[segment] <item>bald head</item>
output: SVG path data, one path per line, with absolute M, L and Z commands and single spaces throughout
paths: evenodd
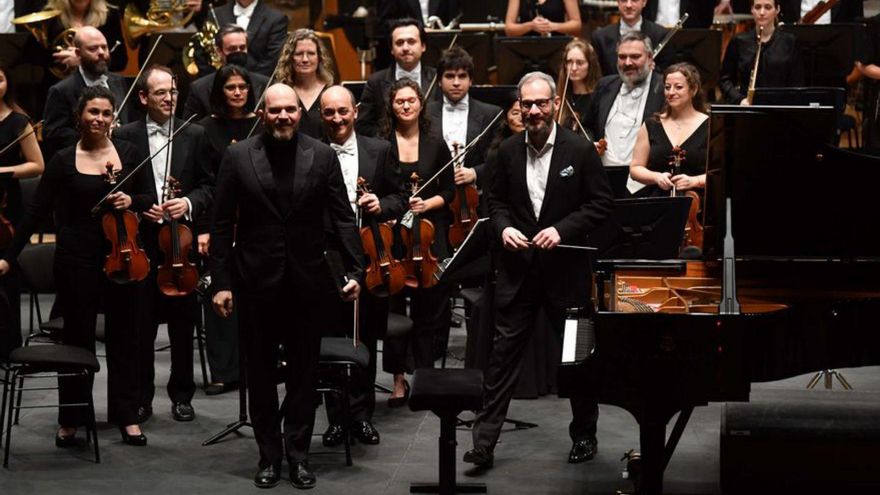
M 93 77 L 97 77 L 106 73 L 108 69 L 108 63 L 110 55 L 106 39 L 103 34 L 97 29 L 91 26 L 88 26 L 77 29 L 74 39 L 74 45 L 76 53 L 80 60 L 80 65 L 87 74 Z
M 337 144 L 342 144 L 346 142 L 354 131 L 353 127 L 358 114 L 354 95 L 345 87 L 336 85 L 328 88 L 322 93 L 320 100 L 321 116 L 325 131 L 325 135 L 333 142 Z
M 265 109 L 262 115 L 266 130 L 275 139 L 281 141 L 288 141 L 293 138 L 298 127 L 301 114 L 297 95 L 291 87 L 281 83 L 277 83 L 272 85 L 265 90 Z

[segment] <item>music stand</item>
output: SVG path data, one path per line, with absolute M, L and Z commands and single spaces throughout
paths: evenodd
M 604 168 L 611 186 L 614 199 L 624 199 L 632 197 L 627 188 L 627 184 L 629 176 L 629 166 L 609 166 Z
M 480 0 L 478 1 L 467 1 L 459 3 L 461 4 L 462 23 L 483 23 L 492 20 L 498 21 L 498 14 L 505 12 L 507 0 Z
M 349 90 L 354 94 L 356 102 L 360 102 L 362 94 L 364 90 L 366 85 L 366 81 L 342 81 L 341 85 Z
M 661 260 L 677 258 L 691 202 L 690 197 L 653 197 L 647 198 L 618 199 L 614 201 L 614 209 L 609 219 L 589 235 L 590 243 L 598 247 L 597 259 L 603 260 L 614 259 L 632 259 Z
M 573 39 L 569 36 L 534 37 L 530 36 L 520 37 L 500 37 L 495 37 L 495 59 L 498 65 L 498 83 L 503 84 L 517 84 L 522 76 L 526 73 L 534 71 L 540 71 L 549 74 L 555 78 L 562 64 L 563 50 L 564 46 Z
M 699 71 L 704 91 L 708 92 L 717 86 L 721 67 L 721 57 L 722 35 L 720 31 L 712 29 L 683 29 L 673 36 L 661 53 L 661 58 L 670 65 L 681 62 L 691 63 Z
M 452 257 L 441 262 L 434 276 L 439 282 L 457 283 L 486 275 L 489 270 L 489 218 L 479 218 L 461 245 Z
M 857 31 L 864 28 L 863 24 L 845 23 L 826 25 L 782 25 L 781 30 L 795 35 L 804 66 L 805 86 L 831 86 L 838 87 L 843 85 L 846 77 L 852 70 L 855 60 L 855 44 Z
M 470 96 L 482 102 L 495 105 L 506 110 L 508 106 L 511 102 L 510 95 L 515 93 L 517 89 L 515 85 L 489 85 L 487 86 L 472 86 L 469 91 Z
M 454 45 L 464 49 L 473 57 L 474 67 L 473 84 L 489 84 L 489 67 L 491 63 L 491 55 L 490 34 L 481 32 L 448 32 L 432 32 L 427 34 L 426 50 L 421 60 L 429 66 L 436 67 L 443 51 L 447 49 L 452 41 L 453 37 L 458 36 Z M 438 77 L 443 76 L 438 73 Z
M 807 87 L 803 88 L 757 88 L 753 100 L 753 106 L 781 106 L 804 107 L 833 107 L 837 121 L 835 122 L 836 136 L 839 136 L 838 121 L 844 115 L 846 103 L 846 90 L 841 87 Z

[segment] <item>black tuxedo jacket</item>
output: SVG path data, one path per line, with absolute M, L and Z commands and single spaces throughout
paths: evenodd
M 611 109 L 623 83 L 618 75 L 602 77 L 599 82 L 591 100 L 584 119 L 585 126 L 596 140 L 605 137 L 605 126 Z M 665 101 L 663 77 L 659 72 L 653 72 L 650 83 L 649 93 L 642 118 L 642 122 L 661 109 Z
M 466 136 L 467 142 L 462 145 L 468 144 L 489 126 L 492 121 L 501 110 L 499 107 L 469 97 L 468 119 Z M 465 159 L 465 166 L 475 169 L 477 176 L 477 186 L 482 188 L 482 176 L 484 172 L 486 157 L 493 138 L 500 127 L 501 118 L 496 123 L 493 130 L 488 131 L 479 142 L 475 144 Z M 427 109 L 429 117 L 432 121 L 433 128 L 437 130 L 443 137 L 443 120 L 442 116 L 443 100 L 442 99 L 429 102 Z
M 617 74 L 617 46 L 620 39 L 620 23 L 615 23 L 606 26 L 593 32 L 592 36 L 593 46 L 596 51 L 602 71 L 602 75 L 610 75 Z M 665 28 L 660 26 L 643 16 L 641 31 L 643 33 L 651 39 L 652 47 L 656 47 L 669 31 Z M 661 71 L 666 65 L 666 60 L 662 52 L 656 61 L 657 69 Z
M 526 180 L 527 165 L 525 136 L 521 134 L 512 136 L 500 144 L 493 185 L 489 198 L 489 209 L 496 239 L 500 241 L 502 232 L 508 227 L 514 227 L 531 240 L 540 230 L 553 226 L 559 233 L 562 244 L 587 245 L 587 235 L 601 224 L 611 211 L 613 201 L 610 185 L 595 147 L 588 141 L 566 129 L 556 125 L 557 131 L 540 215 L 535 218 Z M 530 249 L 514 252 L 501 248 L 496 260 L 497 273 L 496 302 L 501 309 L 512 302 L 531 269 L 540 269 L 540 279 L 549 299 L 564 307 L 584 306 L 589 303 L 590 285 L 590 268 L 588 259 L 581 251 L 559 248 L 548 251 Z
M 187 119 L 194 114 L 197 114 L 199 119 L 212 115 L 210 100 L 210 96 L 213 86 L 216 73 L 211 73 L 193 81 L 189 87 L 189 94 L 184 105 L 183 119 Z M 254 92 L 254 101 L 258 102 L 268 82 L 268 77 L 256 72 L 249 72 L 252 88 Z
M 257 297 L 276 292 L 289 283 L 296 294 L 309 301 L 316 301 L 334 288 L 323 256 L 328 243 L 324 225 L 325 213 L 329 214 L 329 221 L 348 266 L 350 278 L 361 281 L 364 267 L 364 254 L 336 154 L 329 146 L 301 133 L 297 134 L 296 152 L 289 165 L 294 166 L 291 205 L 288 214 L 282 214 L 272 200 L 276 187 L 265 146 L 266 133 L 260 134 L 230 146 L 223 157 L 217 179 L 212 231 L 211 271 L 214 291 L 233 290 L 238 295 Z
M 69 76 L 50 87 L 46 99 L 43 117 L 44 121 L 43 134 L 43 150 L 44 156 L 51 158 L 55 152 L 77 142 L 79 135 L 75 128 L 73 116 L 78 100 L 86 86 L 85 81 L 78 69 Z M 108 72 L 108 85 L 116 99 L 116 106 L 120 105 L 125 96 L 128 87 L 124 77 Z M 119 117 L 121 123 L 128 123 L 132 102 L 128 103 Z
M 864 18 L 864 4 L 863 0 L 842 0 L 831 9 L 831 23 L 840 23 L 853 22 L 857 19 Z M 796 24 L 801 17 L 801 0 L 781 0 L 781 20 L 787 24 Z
M 373 193 L 379 197 L 380 205 L 382 210 L 377 220 L 384 221 L 400 218 L 408 208 L 408 200 L 409 196 L 406 192 L 404 177 L 397 161 L 391 151 L 390 143 L 380 139 L 357 135 L 356 137 L 358 150 L 358 170 L 359 176 L 364 178 L 370 186 Z
M 385 116 L 391 86 L 395 81 L 395 64 L 390 67 L 376 72 L 369 76 L 361 96 L 358 119 L 356 123 L 356 130 L 359 135 L 374 136 L 378 134 Z M 424 95 L 436 74 L 436 70 L 421 63 L 420 86 Z M 439 88 L 432 90 L 433 97 L 440 93 Z
M 191 124 L 175 135 L 172 145 L 172 151 L 170 175 L 180 181 L 181 197 L 188 198 L 192 206 L 190 216 L 196 228 L 196 234 L 207 233 L 209 226 L 209 216 L 213 195 L 212 153 L 205 130 L 197 124 Z M 126 125 L 114 132 L 114 137 L 131 143 L 138 151 L 141 161 L 151 156 L 145 119 L 141 119 Z M 161 204 L 155 188 L 155 177 L 151 163 L 147 163 L 139 170 L 137 179 L 147 193 L 133 197 L 133 207 L 140 211 L 147 210 L 154 204 Z M 141 221 L 140 226 L 149 249 L 155 235 L 151 230 L 159 225 L 149 221 Z M 175 126 L 183 125 L 183 121 L 175 118 Z
M 283 45 L 287 37 L 288 19 L 286 15 L 266 4 L 266 0 L 262 0 L 257 3 L 247 27 L 248 51 L 248 69 L 262 74 L 267 77 L 271 76 L 282 50 Z M 236 17 L 233 13 L 234 0 L 228 0 L 226 4 L 215 9 L 219 25 L 236 24 Z
M 702 29 L 711 27 L 713 22 L 715 2 L 711 0 L 680 0 L 680 9 L 681 15 L 688 13 L 689 17 L 683 28 L 689 29 Z M 658 10 L 658 4 L 664 0 L 649 0 L 643 12 L 643 17 L 656 22 Z

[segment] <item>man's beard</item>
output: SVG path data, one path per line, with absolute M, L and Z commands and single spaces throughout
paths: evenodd
M 271 137 L 277 141 L 284 142 L 288 142 L 292 140 L 295 136 L 299 125 L 294 125 L 291 130 L 289 136 L 284 134 L 285 131 L 274 127 L 270 128 L 270 133 Z
M 527 118 L 525 122 L 525 127 L 529 134 L 530 138 L 537 138 L 541 140 L 549 136 L 551 130 L 553 119 L 553 115 L 555 115 L 555 109 L 551 112 L 539 122 L 533 125 Z
M 623 81 L 628 87 L 632 87 L 637 86 L 644 82 L 647 78 L 650 73 L 649 65 L 647 64 L 641 68 L 635 76 L 627 76 L 624 71 L 618 68 L 619 75 Z
M 98 77 L 107 73 L 108 69 L 108 65 L 106 61 L 100 61 L 92 63 L 84 60 L 81 63 L 82 68 L 87 74 L 91 76 Z

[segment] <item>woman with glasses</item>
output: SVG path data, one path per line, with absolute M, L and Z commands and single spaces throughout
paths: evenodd
M 575 120 L 576 119 L 582 123 L 597 84 L 602 75 L 597 55 L 591 44 L 583 39 L 575 38 L 564 47 L 563 54 L 564 67 L 560 70 L 557 83 L 560 93 L 565 93 L 567 103 L 563 102 L 560 112 L 562 126 L 579 133 L 579 128 Z
M 320 113 L 319 98 L 324 89 L 334 83 L 334 75 L 331 68 L 330 54 L 325 48 L 313 30 L 307 29 L 298 29 L 292 34 L 283 48 L 278 67 L 277 80 L 292 87 L 296 91 L 302 113 L 299 125 L 299 131 L 318 139 L 323 138 L 323 128 Z

